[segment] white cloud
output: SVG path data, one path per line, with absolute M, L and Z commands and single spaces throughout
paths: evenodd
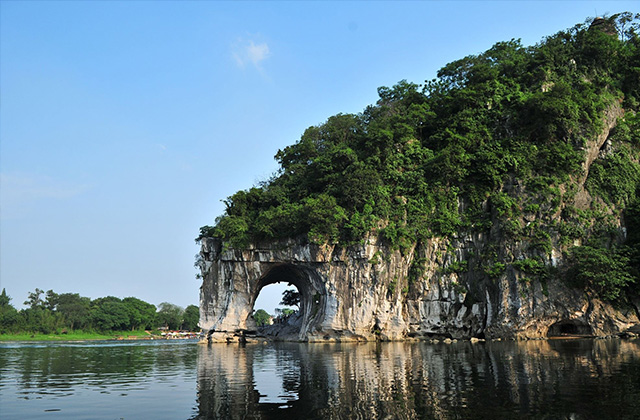
M 259 70 L 261 70 L 261 63 L 269 57 L 271 53 L 268 45 L 264 42 L 256 44 L 253 40 L 238 39 L 232 46 L 232 54 L 237 64 L 240 68 L 244 68 L 246 65 L 251 64 Z
M 253 41 L 250 41 L 246 49 L 247 55 L 250 61 L 255 65 L 257 65 L 268 57 L 270 53 L 268 45 L 265 43 L 255 45 Z

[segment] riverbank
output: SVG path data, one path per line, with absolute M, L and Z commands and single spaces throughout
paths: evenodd
M 0 334 L 0 342 L 27 341 L 83 341 L 106 340 L 166 340 L 195 339 L 200 337 L 200 333 L 184 331 L 160 331 L 156 330 L 152 331 L 116 331 L 103 333 L 95 332 L 86 332 L 78 331 L 56 334 L 27 333 L 5 334 Z
M 163 337 L 157 333 L 153 333 L 145 331 L 117 331 L 105 333 L 89 332 L 76 331 L 62 334 L 21 333 L 11 334 L 0 334 L 0 342 L 15 341 L 79 341 L 102 340 L 115 340 L 130 339 L 134 340 L 147 339 L 162 339 Z

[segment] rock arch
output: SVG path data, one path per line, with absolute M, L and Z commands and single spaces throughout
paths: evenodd
M 483 317 L 476 307 L 468 308 L 461 304 L 465 299 L 454 290 L 443 290 L 441 286 L 425 289 L 426 296 L 419 296 L 424 292 L 416 291 L 412 299 L 408 299 L 408 272 L 411 266 L 411 257 L 403 255 L 399 250 L 389 250 L 373 240 L 346 248 L 329 245 L 311 244 L 302 239 L 260 244 L 251 244 L 243 249 L 224 248 L 220 240 L 202 237 L 198 263 L 203 281 L 200 291 L 200 327 L 207 332 L 211 341 L 240 341 L 249 332 L 256 331 L 257 327 L 251 315 L 255 301 L 261 289 L 267 285 L 283 281 L 296 285 L 301 294 L 302 321 L 297 337 L 285 336 L 284 340 L 311 341 L 345 341 L 396 340 L 406 338 L 416 330 L 418 335 L 430 334 L 436 323 L 439 333 L 441 323 L 456 319 L 451 336 L 460 337 L 455 331 L 479 333 Z
M 285 252 L 276 252 L 272 249 L 266 250 L 252 249 L 238 250 L 224 250 L 220 242 L 208 239 L 203 241 L 199 263 L 203 278 L 203 283 L 200 293 L 200 327 L 208 332 L 210 341 L 228 341 L 241 339 L 248 333 L 255 332 L 257 327 L 252 315 L 255 302 L 260 292 L 265 286 L 280 282 L 290 283 L 296 287 L 301 295 L 300 311 L 302 318 L 300 329 L 297 337 L 286 337 L 292 340 L 307 340 L 309 336 L 321 329 L 326 320 L 329 294 L 322 261 L 309 255 L 297 255 Z
M 480 337 L 540 337 L 566 334 L 583 335 L 607 335 L 624 330 L 639 322 L 635 313 L 624 314 L 597 300 L 588 300 L 581 292 L 568 288 L 562 281 L 550 280 L 547 293 L 535 284 L 531 288 L 518 281 L 513 272 L 507 270 L 498 281 L 485 282 L 486 273 L 472 269 L 461 273 L 445 271 L 450 262 L 460 260 L 473 261 L 478 244 L 486 240 L 480 235 L 448 244 L 436 238 L 427 243 L 422 250 L 408 249 L 403 252 L 389 248 L 376 237 L 369 237 L 362 243 L 343 248 L 333 245 L 319 245 L 310 243 L 304 238 L 268 243 L 251 244 L 241 249 L 223 247 L 221 241 L 213 238 L 202 238 L 198 262 L 202 278 L 200 293 L 200 328 L 210 333 L 212 341 L 239 340 L 247 331 L 255 331 L 257 327 L 251 315 L 255 301 L 261 289 L 268 284 L 285 281 L 293 284 L 301 291 L 303 320 L 298 335 L 287 340 L 322 341 L 398 340 L 409 337 L 428 338 L 432 336 L 457 338 Z M 426 261 L 422 275 L 415 279 L 414 261 Z M 533 292 L 535 298 L 519 299 L 523 294 Z M 572 314 L 583 313 L 577 321 Z M 550 317 L 541 319 L 543 311 Z

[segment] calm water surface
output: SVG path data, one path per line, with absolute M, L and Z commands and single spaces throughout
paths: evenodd
M 0 415 L 2 419 L 412 419 L 512 419 L 519 418 L 554 419 L 640 419 L 640 340 L 552 340 L 548 341 L 433 344 L 423 343 L 311 344 L 247 345 L 243 347 L 221 344 L 206 346 L 181 341 L 20 344 L 0 344 Z

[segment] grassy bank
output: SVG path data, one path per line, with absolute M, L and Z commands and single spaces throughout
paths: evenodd
M 140 331 L 124 331 L 102 332 L 92 332 L 74 331 L 68 333 L 58 334 L 24 333 L 16 333 L 0 334 L 0 342 L 5 341 L 66 341 L 89 340 L 129 339 L 142 339 L 151 337 L 156 334 Z

